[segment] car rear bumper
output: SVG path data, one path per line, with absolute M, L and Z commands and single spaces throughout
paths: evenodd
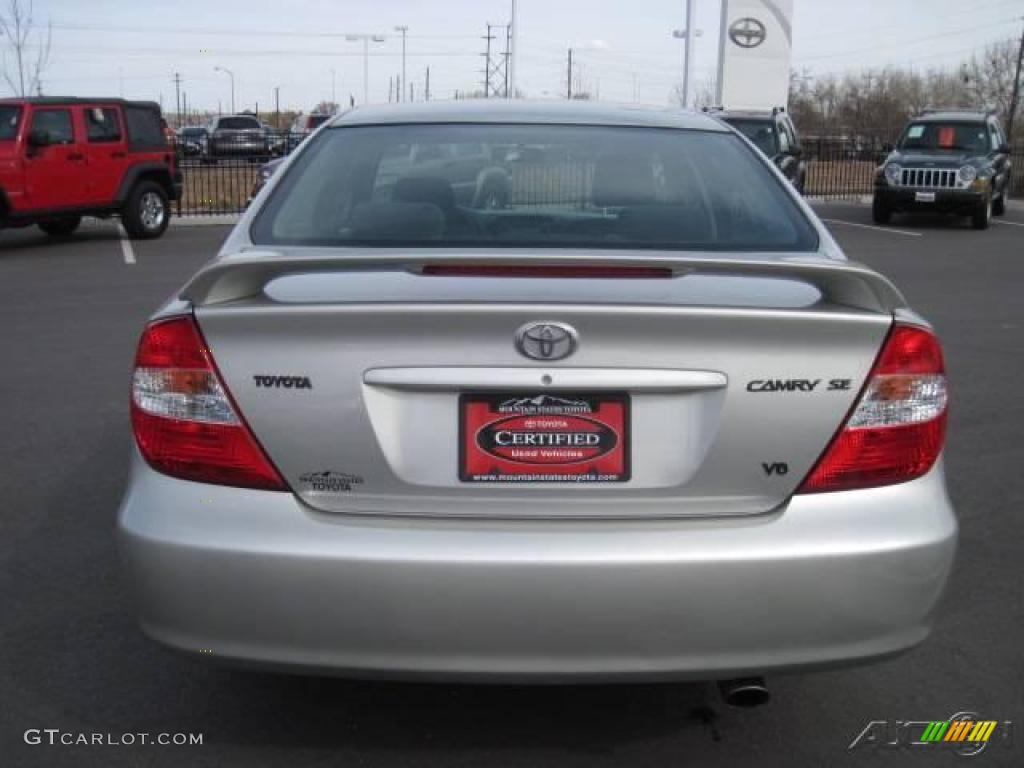
M 984 202 L 986 198 L 983 192 L 971 189 L 930 189 L 896 188 L 885 185 L 880 185 L 875 187 L 875 196 L 880 199 L 889 207 L 895 210 L 911 211 L 970 212 Z M 919 192 L 934 194 L 934 200 L 925 202 L 916 198 Z
M 118 539 L 145 632 L 167 645 L 204 656 L 276 667 L 361 676 L 537 681 L 709 679 L 857 662 L 905 651 L 925 638 L 953 561 L 957 527 L 939 466 L 920 480 L 887 488 L 796 497 L 775 513 L 746 518 L 639 521 L 448 520 L 323 514 L 306 506 L 290 494 L 232 489 L 172 479 L 154 472 L 136 455 L 131 483 L 119 513 Z

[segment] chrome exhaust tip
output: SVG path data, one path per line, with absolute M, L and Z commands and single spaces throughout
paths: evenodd
M 740 708 L 750 708 L 764 705 L 772 698 L 763 677 L 747 677 L 717 682 L 722 699 L 730 706 Z

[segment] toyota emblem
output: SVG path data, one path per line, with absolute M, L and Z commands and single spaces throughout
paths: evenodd
M 525 356 L 532 359 L 550 361 L 566 358 L 575 351 L 578 339 L 576 331 L 570 326 L 564 323 L 552 322 L 535 322 L 522 326 L 515 334 L 515 345 L 519 352 Z

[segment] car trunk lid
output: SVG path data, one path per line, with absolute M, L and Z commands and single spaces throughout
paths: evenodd
M 887 281 L 862 267 L 832 260 L 761 255 L 742 259 L 641 253 L 597 259 L 593 254 L 541 258 L 501 253 L 409 255 L 373 253 L 242 254 L 209 264 L 184 290 L 229 389 L 256 436 L 296 493 L 313 507 L 329 512 L 512 517 L 606 517 L 752 514 L 772 510 L 792 494 L 843 421 L 868 373 L 902 299 Z M 485 440 L 494 452 L 494 429 L 482 438 L 466 429 L 474 407 L 497 410 L 511 402 L 509 434 L 543 432 L 520 417 L 561 418 L 572 434 L 600 432 L 608 420 L 573 408 L 623 408 L 614 441 L 623 451 L 623 471 L 609 481 L 467 482 L 467 452 Z M 436 265 L 549 266 L 554 258 L 564 266 L 655 267 L 665 274 L 617 278 L 455 274 Z M 569 327 L 579 339 L 575 352 L 561 359 L 531 359 L 515 346 L 516 332 L 537 324 Z

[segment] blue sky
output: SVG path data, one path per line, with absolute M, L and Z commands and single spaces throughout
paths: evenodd
M 485 23 L 505 23 L 511 0 L 274 0 L 178 0 L 172 3 L 143 3 L 133 0 L 36 0 L 36 18 L 53 22 L 52 59 L 43 81 L 44 93 L 162 98 L 166 110 L 174 109 L 173 72 L 180 72 L 189 102 L 204 108 L 228 107 L 230 79 L 215 66 L 227 67 L 235 73 L 237 108 L 272 108 L 274 87 L 279 85 L 282 107 L 307 109 L 336 92 L 339 101 L 362 97 L 362 46 L 344 39 L 347 33 L 387 34 L 385 42 L 372 44 L 369 71 L 371 101 L 388 100 L 388 77 L 401 72 L 401 41 L 394 26 L 409 25 L 407 68 L 409 80 L 421 94 L 426 66 L 430 66 L 432 91 L 437 98 L 478 87 L 483 63 Z M 672 28 L 682 26 L 683 0 L 640 0 L 630 3 L 595 0 L 519 0 L 519 86 L 531 97 L 556 97 L 564 91 L 566 48 L 573 45 L 584 86 L 608 100 L 665 103 L 680 75 L 681 43 L 670 36 Z M 918 68 L 948 66 L 993 40 L 1019 35 L 1024 0 L 794 0 L 794 65 L 818 73 L 889 64 L 910 64 Z M 697 0 L 697 25 L 704 33 L 695 45 L 697 82 L 714 72 L 719 12 L 718 0 Z

